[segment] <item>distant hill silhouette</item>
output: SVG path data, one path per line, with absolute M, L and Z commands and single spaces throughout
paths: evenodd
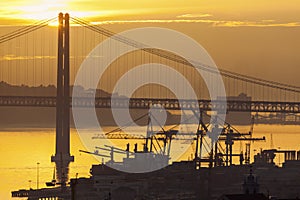
M 55 108 L 39 107 L 0 107 L 0 129 L 15 128 L 35 128 L 39 127 L 44 128 L 55 128 Z M 2 81 L 0 84 L 0 95 L 3 96 L 56 96 L 56 87 L 53 85 L 32 87 L 24 85 L 19 86 L 11 85 L 7 83 Z M 95 110 L 98 117 L 99 123 L 103 126 L 115 126 L 116 124 L 113 118 L 111 110 L 106 108 L 101 108 Z M 134 109 L 130 111 L 132 119 L 136 119 L 144 114 L 149 111 L 143 109 Z M 86 90 L 82 87 L 76 86 L 76 95 L 85 96 L 91 96 L 91 90 Z M 168 118 L 167 120 L 167 124 L 172 124 L 180 122 L 180 116 L 174 115 L 167 113 Z M 95 96 L 98 97 L 111 97 L 111 94 L 97 88 Z M 145 119 L 139 121 L 139 125 L 145 125 L 149 121 Z M 75 127 L 71 113 L 71 127 Z M 71 91 L 74 89 L 71 87 Z M 118 95 L 114 94 L 116 96 Z
M 0 95 L 3 96 L 56 96 L 56 87 L 53 85 L 43 86 L 45 85 L 35 86 L 20 85 L 22 86 L 15 85 L 11 85 L 5 82 L 1 81 L 0 84 Z M 75 87 L 77 93 L 83 95 L 90 95 L 91 93 L 91 89 L 86 90 L 82 87 L 78 86 Z M 100 89 L 96 89 L 96 97 L 109 97 L 112 95 L 111 94 Z M 70 88 L 70 95 L 72 95 L 73 87 L 72 85 Z

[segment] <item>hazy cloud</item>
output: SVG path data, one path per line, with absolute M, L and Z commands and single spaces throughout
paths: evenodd
M 92 22 L 92 24 L 98 25 L 105 24 L 115 24 L 136 23 L 203 23 L 210 24 L 215 27 L 296 27 L 300 26 L 300 22 L 277 22 L 274 20 L 249 21 L 240 21 L 228 20 L 230 21 L 225 20 L 205 19 L 158 19 L 148 20 L 144 19 L 146 20 L 110 20 L 98 22 Z
M 40 56 L 42 55 L 38 56 L 17 56 L 13 54 L 6 54 L 8 55 L 1 56 L 0 59 L 2 61 L 20 60 L 26 60 L 41 59 L 55 59 L 58 57 L 54 56 Z
M 251 21 L 222 21 L 216 22 L 215 21 L 214 26 L 221 27 L 296 27 L 300 26 L 300 24 L 299 22 L 295 22 L 277 23 L 273 20 L 271 21 L 257 21 L 259 22 Z M 269 23 L 272 22 L 274 23 Z
M 210 14 L 182 14 L 184 15 L 175 16 L 178 18 L 204 18 L 214 16 Z

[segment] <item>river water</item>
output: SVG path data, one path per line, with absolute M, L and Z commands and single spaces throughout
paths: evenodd
M 37 174 L 39 174 L 39 187 L 45 187 L 45 182 L 52 180 L 54 164 L 50 162 L 50 157 L 55 151 L 55 129 L 15 129 L 13 130 L 0 131 L 0 199 L 2 200 L 11 199 L 11 191 L 20 189 L 37 188 Z M 278 125 L 256 125 L 254 128 L 254 132 L 253 137 L 259 137 L 266 136 L 266 142 L 256 142 L 251 145 L 251 157 L 261 149 L 274 148 L 278 148 L 286 150 L 300 150 L 300 126 L 288 125 L 284 126 Z M 72 129 L 71 134 L 71 154 L 75 156 L 75 162 L 70 164 L 70 177 L 75 177 L 77 172 L 79 177 L 88 177 L 90 168 L 92 164 L 97 164 L 100 162 L 91 155 L 79 153 L 79 149 L 85 149 L 76 131 Z M 234 151 L 239 152 L 245 148 L 240 142 L 236 142 L 234 146 Z M 249 131 L 249 127 L 236 127 L 243 132 Z M 275 161 L 277 163 L 281 163 L 283 160 L 283 156 L 278 156 Z M 192 152 L 187 152 L 181 159 L 188 159 Z M 39 169 L 39 173 L 37 173 L 37 168 Z M 40 164 L 36 165 L 38 161 Z

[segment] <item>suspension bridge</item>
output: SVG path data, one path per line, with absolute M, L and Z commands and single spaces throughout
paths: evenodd
M 67 182 L 68 166 L 74 159 L 69 150 L 69 127 L 70 115 L 69 110 L 70 106 L 83 107 L 110 108 L 110 107 L 125 108 L 149 109 L 158 105 L 162 106 L 167 110 L 177 110 L 184 109 L 191 110 L 195 108 L 205 111 L 220 109 L 222 99 L 209 99 L 209 92 L 202 77 L 196 71 L 189 61 L 173 53 L 149 47 L 124 37 L 115 36 L 114 32 L 79 18 L 71 17 L 67 14 L 59 14 L 58 27 L 50 25 L 58 20 L 54 18 L 40 21 L 32 25 L 22 27 L 16 30 L 6 30 L 10 32 L 0 37 L 0 78 L 2 82 L 10 85 L 9 90 L 1 89 L 0 106 L 52 107 L 56 107 L 56 154 L 50 158 L 56 164 L 58 179 L 63 186 Z M 197 61 L 196 68 L 203 70 L 209 81 L 213 85 L 217 73 L 221 73 L 228 99 L 226 105 L 227 111 L 252 112 L 263 112 L 289 113 L 300 114 L 300 87 L 241 74 L 222 69 L 217 70 L 201 63 L 201 61 Z M 172 67 L 186 77 L 196 93 L 198 100 L 194 101 L 187 99 L 176 99 L 173 93 L 167 88 L 160 85 L 146 85 L 140 88 L 130 97 L 126 97 L 113 93 L 114 86 L 123 74 L 135 67 L 145 63 L 160 63 Z M 130 46 L 138 46 L 140 50 L 128 53 L 115 60 L 105 72 L 99 83 L 95 94 L 89 95 L 90 88 L 84 88 L 80 85 L 75 87 L 80 91 L 75 98 L 70 98 L 71 92 L 70 87 L 74 82 L 79 67 L 88 54 L 97 44 L 112 36 L 120 43 Z M 26 94 L 12 93 L 10 89 L 16 87 L 22 87 L 34 89 L 34 93 Z M 43 87 L 49 85 L 56 88 L 56 94 L 52 96 L 44 92 Z M 169 80 L 177 87 L 182 87 L 183 82 L 175 80 Z M 242 93 L 247 94 L 247 99 L 239 99 L 233 98 Z M 87 73 L 83 81 L 89 82 L 92 78 L 92 74 Z M 115 45 L 111 45 L 110 49 L 104 51 L 118 51 L 119 47 Z M 149 74 L 146 76 L 157 76 L 164 80 L 165 77 L 160 74 Z M 118 95 L 112 102 L 111 95 Z
M 128 107 L 132 109 L 147 109 L 155 107 L 163 107 L 167 110 L 181 110 L 179 109 L 187 110 L 196 109 L 197 107 L 202 111 L 221 110 L 223 107 L 222 102 L 207 100 L 198 100 L 198 102 L 190 100 L 166 99 L 137 98 L 129 99 L 129 103 L 127 98 L 120 98 L 112 101 L 111 98 L 105 98 L 103 97 L 95 98 L 95 101 L 88 97 L 77 97 L 73 103 L 70 98 L 70 105 L 73 104 L 73 106 L 79 107 L 112 108 L 110 107 L 119 108 L 126 108 Z M 227 100 L 227 110 L 237 112 L 269 112 L 292 113 L 300 113 L 300 104 L 297 102 L 275 102 L 259 101 Z M 56 107 L 57 101 L 56 97 L 34 96 L 0 96 L 0 106 L 20 106 L 43 107 Z
M 179 100 L 175 98 L 173 93 L 163 86 L 155 85 L 151 86 L 147 85 L 135 92 L 128 103 L 126 98 L 121 97 L 116 99 L 112 102 L 107 96 L 96 95 L 95 102 L 84 94 L 80 95 L 80 97 L 68 100 L 70 106 L 74 105 L 83 107 L 109 108 L 112 106 L 120 108 L 129 106 L 130 108 L 147 109 L 158 104 L 169 110 L 190 109 L 197 107 L 204 111 L 214 110 L 218 104 L 211 104 L 219 100 L 210 100 L 208 91 L 202 78 L 195 73 L 195 69 L 191 67 L 191 63 L 179 56 L 165 51 L 146 47 L 139 51 L 131 53 L 121 57 L 113 63 L 99 83 L 99 89 L 111 94 L 118 79 L 129 70 L 142 63 L 151 63 L 158 62 L 171 66 L 187 77 L 197 94 L 198 102 L 183 99 Z M 57 45 L 52 41 L 57 41 L 56 26 L 48 26 L 58 20 L 52 17 L 51 19 L 40 21 L 32 25 L 22 27 L 0 37 L 0 46 L 1 52 L 0 67 L 0 77 L 3 82 L 8 83 L 15 86 L 20 85 L 27 85 L 30 87 L 53 85 L 57 86 L 56 80 L 58 71 L 56 69 L 56 61 L 61 62 L 56 54 Z M 268 80 L 264 80 L 259 78 L 228 71 L 229 70 L 219 69 L 223 79 L 227 97 L 227 111 L 256 112 L 299 113 L 300 109 L 299 99 L 300 87 Z M 74 81 L 80 65 L 91 49 L 99 43 L 107 38 L 115 35 L 115 33 L 100 26 L 75 17 L 69 17 L 72 24 L 68 30 L 70 29 L 70 47 L 68 51 L 70 62 L 70 67 L 66 81 L 71 85 Z M 2 90 L 0 98 L 0 106 L 22 106 L 45 107 L 55 107 L 57 103 L 57 99 L 55 95 L 51 96 L 48 94 L 43 95 L 37 91 L 35 94 L 20 94 L 16 93 L 12 94 L 6 91 Z M 211 77 L 211 82 L 214 81 L 216 70 L 199 62 L 196 67 L 206 72 L 206 75 Z M 129 46 L 139 46 L 143 45 L 129 39 L 121 37 L 113 37 L 118 41 Z M 237 96 L 241 93 L 247 94 L 251 99 L 231 99 L 230 96 Z M 108 51 L 118 51 L 118 46 L 114 46 Z M 90 80 L 91 74 L 86 74 L 86 81 Z M 179 87 L 183 84 L 179 81 L 174 83 Z

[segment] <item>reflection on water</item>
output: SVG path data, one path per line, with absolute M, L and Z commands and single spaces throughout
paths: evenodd
M 48 130 L 36 131 L 20 131 L 0 132 L 0 152 L 1 156 L 0 167 L 0 175 L 1 179 L 0 184 L 0 199 L 10 199 L 10 191 L 20 189 L 27 189 L 31 186 L 34 190 L 37 186 L 37 162 L 39 162 L 39 187 L 45 187 L 45 182 L 52 180 L 54 165 L 55 164 L 50 162 L 50 157 L 55 151 L 55 129 Z M 71 133 L 71 151 L 75 158 L 75 162 L 70 164 L 70 176 L 74 178 L 77 172 L 79 176 L 89 176 L 89 170 L 91 165 L 97 163 L 93 156 L 79 154 L 79 149 L 84 149 L 84 148 L 77 135 L 73 130 Z
M 36 188 L 37 184 L 37 162 L 39 162 L 40 187 L 45 187 L 45 182 L 53 180 L 52 179 L 54 164 L 50 162 L 50 157 L 55 151 L 55 129 L 46 129 L 42 130 L 28 130 L 0 131 L 0 152 L 1 156 L 0 167 L 0 199 L 10 199 L 10 191 L 20 189 Z M 252 157 L 254 152 L 258 152 L 261 148 L 265 149 L 270 147 L 284 149 L 291 149 L 300 150 L 300 126 L 259 125 L 254 127 L 254 133 L 253 137 L 257 137 L 266 136 L 266 142 L 257 142 L 252 144 L 251 149 Z M 89 176 L 89 170 L 92 164 L 95 164 L 99 162 L 93 156 L 86 154 L 80 154 L 78 149 L 85 149 L 74 129 L 71 133 L 71 152 L 75 157 L 75 162 L 70 164 L 70 177 L 75 177 L 76 173 L 81 177 L 85 176 L 85 177 Z M 245 148 L 240 142 L 235 142 L 234 151 L 238 153 Z M 249 127 L 236 127 L 242 132 L 249 131 Z M 187 152 L 181 159 L 188 159 L 192 152 Z M 274 161 L 279 163 L 279 157 Z M 272 134 L 273 142 L 270 139 Z M 282 156 L 281 161 L 284 160 Z

